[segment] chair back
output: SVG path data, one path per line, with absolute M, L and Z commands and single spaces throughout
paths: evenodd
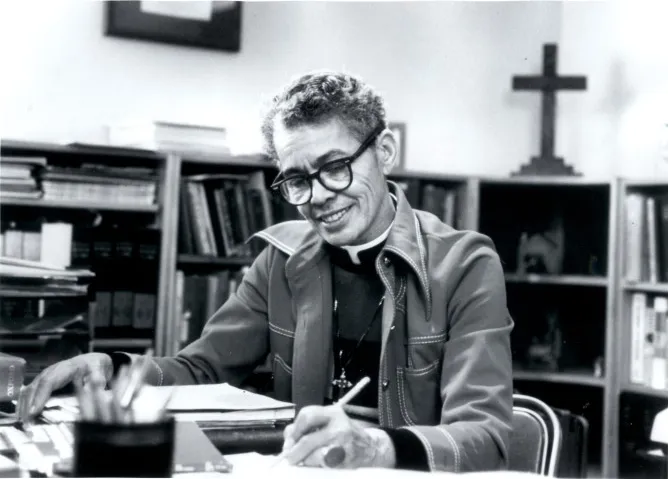
M 513 471 L 533 473 L 552 477 L 556 477 L 557 467 L 559 463 L 563 437 L 561 423 L 553 410 L 542 401 L 534 397 L 518 394 L 514 394 L 513 416 L 509 455 L 509 469 Z

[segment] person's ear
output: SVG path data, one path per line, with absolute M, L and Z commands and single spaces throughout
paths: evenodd
M 392 170 L 398 158 L 399 147 L 397 139 L 392 131 L 386 128 L 386 129 L 382 131 L 376 141 L 377 145 L 377 154 L 379 165 L 385 175 L 388 175 Z

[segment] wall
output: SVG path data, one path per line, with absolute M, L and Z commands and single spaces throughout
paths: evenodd
M 663 161 L 661 148 L 668 128 L 668 97 L 668 56 L 665 49 L 668 44 L 668 30 L 665 25 L 668 14 L 668 2 L 645 0 L 621 0 L 612 2 L 567 2 L 563 4 L 560 43 L 560 71 L 564 74 L 587 74 L 588 88 L 586 93 L 563 93 L 559 95 L 558 152 L 578 166 L 590 176 L 605 176 L 613 173 L 627 177 L 668 177 L 668 154 Z
M 508 174 L 537 151 L 539 97 L 535 94 L 519 94 L 509 91 L 512 74 L 537 72 L 541 65 L 541 43 L 559 38 L 561 8 L 557 2 L 484 3 L 470 2 L 360 3 L 292 2 L 244 3 L 242 49 L 240 54 L 220 53 L 103 37 L 103 4 L 83 1 L 33 2 L 16 0 L 2 3 L 0 44 L 10 46 L 4 54 L 1 97 L 4 137 L 63 141 L 102 138 L 102 125 L 130 117 L 152 117 L 225 123 L 238 143 L 246 144 L 256 137 L 241 136 L 241 130 L 255 131 L 262 100 L 298 72 L 319 68 L 343 68 L 361 75 L 385 94 L 391 119 L 407 122 L 407 166 L 418 169 L 459 173 Z
M 103 3 L 66 0 L 55 2 L 0 2 L 0 28 L 3 64 L 0 132 L 4 137 L 54 140 L 101 140 L 103 125 L 128 118 L 145 117 L 223 123 L 229 128 L 235 144 L 242 148 L 258 145 L 257 124 L 264 99 L 296 73 L 317 68 L 341 68 L 360 74 L 385 94 L 391 119 L 407 122 L 407 161 L 410 168 L 443 172 L 506 175 L 538 152 L 540 95 L 510 91 L 512 75 L 539 73 L 543 42 L 559 43 L 559 73 L 585 75 L 588 79 L 588 91 L 558 93 L 557 152 L 587 176 L 607 176 L 616 173 L 632 176 L 668 175 L 668 167 L 659 166 L 661 128 L 668 120 L 668 57 L 663 50 L 668 42 L 668 31 L 659 23 L 668 16 L 667 2 L 429 2 L 402 3 L 254 2 L 244 3 L 242 51 L 236 55 L 103 37 Z

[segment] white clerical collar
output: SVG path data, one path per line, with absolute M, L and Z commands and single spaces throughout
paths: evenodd
M 359 252 L 372 248 L 385 241 L 389 235 L 391 229 L 394 223 L 394 219 L 385 231 L 375 239 L 363 244 L 359 245 L 351 245 L 341 246 L 341 248 L 347 251 L 349 255 L 352 262 L 357 265 L 361 264 L 359 257 Z M 391 195 L 394 204 L 396 209 L 396 197 L 393 195 Z

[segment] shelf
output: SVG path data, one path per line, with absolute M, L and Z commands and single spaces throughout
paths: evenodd
M 91 345 L 93 348 L 98 347 L 102 348 L 129 347 L 143 347 L 148 348 L 153 346 L 153 339 L 143 338 L 98 338 L 91 341 Z
M 553 186 L 579 186 L 583 187 L 594 186 L 608 186 L 612 183 L 608 180 L 598 180 L 575 176 L 548 176 L 529 175 L 527 176 L 500 177 L 493 177 L 483 176 L 479 177 L 480 184 L 515 185 L 520 185 Z
M 571 372 L 558 372 L 514 370 L 513 373 L 514 380 L 539 381 L 557 383 L 600 387 L 604 386 L 605 379 L 602 377 L 596 377 L 592 374 L 587 372 L 579 372 L 575 371 Z
M 30 288 L 20 289 L 15 286 L 10 286 L 2 285 L 0 292 L 0 298 L 31 298 L 42 299 L 51 298 L 80 297 L 88 295 L 88 291 L 80 290 L 75 286 L 71 288 L 56 288 L 44 286 L 40 290 L 36 290 L 36 288 L 28 289 Z
M 127 212 L 154 213 L 159 211 L 159 205 L 155 204 L 149 205 L 140 205 L 79 201 L 57 200 L 31 199 L 23 198 L 10 198 L 4 197 L 0 199 L 0 205 L 47 208 L 60 208 L 84 210 L 112 211 Z
M 0 144 L 3 154 L 10 156 L 16 155 L 47 156 L 51 155 L 80 156 L 84 157 L 97 156 L 102 156 L 120 158 L 136 159 L 136 158 L 160 161 L 164 160 L 165 154 L 156 151 L 129 147 L 120 147 L 103 144 L 74 143 L 66 144 L 4 139 Z
M 626 383 L 621 386 L 621 390 L 625 392 L 630 392 L 638 394 L 641 394 L 658 398 L 668 399 L 668 390 L 655 389 L 645 385 L 629 383 Z
M 624 285 L 624 289 L 628 291 L 634 291 L 652 293 L 659 293 L 668 294 L 668 283 L 661 283 L 639 282 L 626 282 Z
M 260 154 L 239 155 L 208 153 L 169 151 L 165 151 L 164 154 L 174 154 L 180 156 L 184 164 L 190 164 L 211 165 L 233 167 L 242 167 L 246 169 L 258 168 L 272 170 L 277 170 L 276 165 L 265 156 Z
M 606 287 L 608 284 L 608 279 L 604 277 L 577 275 L 553 275 L 527 274 L 523 275 L 514 273 L 509 273 L 505 275 L 506 281 L 510 283 L 544 284 L 584 286 Z
M 227 267 L 242 267 L 251 265 L 255 258 L 241 257 L 219 257 L 200 255 L 179 255 L 177 262 L 178 263 L 177 267 L 192 266 L 204 266 Z

